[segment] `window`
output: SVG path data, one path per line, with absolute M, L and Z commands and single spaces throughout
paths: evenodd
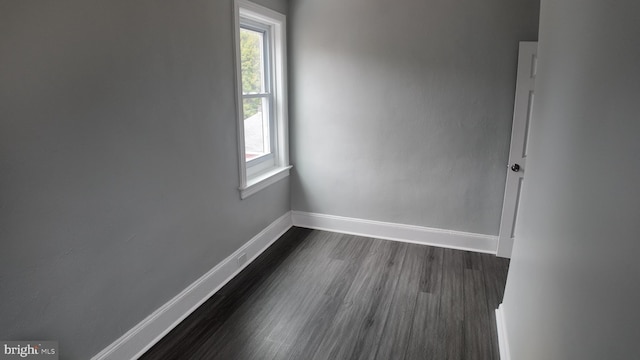
M 238 130 L 240 177 L 240 194 L 243 199 L 289 175 L 288 150 L 288 143 L 286 83 L 286 20 L 284 15 L 245 0 L 235 0 L 236 25 L 235 35 L 237 79 Z

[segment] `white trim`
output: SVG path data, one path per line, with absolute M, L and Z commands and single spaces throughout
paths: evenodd
M 497 236 L 479 234 L 409 225 L 329 215 L 296 211 L 292 211 L 292 225 L 302 227 L 383 239 L 463 250 L 495 254 L 497 247 Z
M 236 78 L 236 107 L 237 117 L 238 155 L 241 199 L 243 199 L 283 178 L 282 172 L 286 171 L 288 176 L 289 164 L 288 107 L 286 25 L 286 16 L 270 9 L 246 0 L 234 0 L 234 34 Z M 270 28 L 269 32 L 273 49 L 270 54 L 271 58 L 272 87 L 273 111 L 275 129 L 274 133 L 275 139 L 274 143 L 275 149 L 271 150 L 275 157 L 275 163 L 273 168 L 268 172 L 269 176 L 277 176 L 274 180 L 264 182 L 264 174 L 253 175 L 247 168 L 245 153 L 242 83 L 241 75 L 240 32 L 240 17 L 251 19 L 264 24 Z M 246 191 L 258 183 L 262 184 L 250 190 Z
M 181 292 L 168 302 L 162 306 L 92 358 L 92 360 L 109 360 L 136 359 L 143 354 L 171 330 L 255 259 L 292 226 L 291 214 L 288 212 L 276 220 L 233 253 Z M 237 258 L 244 253 L 250 260 L 238 265 Z
M 253 261 L 291 227 L 296 226 L 383 239 L 495 254 L 497 237 L 493 236 L 401 224 L 383 222 L 296 211 L 290 211 L 280 217 L 212 269 L 96 355 L 91 360 L 137 359 Z M 504 321 L 499 307 L 496 313 L 501 356 L 501 360 L 509 360 Z M 244 253 L 249 260 L 239 265 L 237 259 Z
M 504 311 L 501 303 L 495 311 L 496 315 L 496 320 L 498 337 L 500 356 L 500 360 L 511 360 L 510 354 L 510 350 L 507 336 L 506 325 L 504 315 Z
M 236 105 L 237 139 L 238 149 L 239 172 L 240 182 L 240 188 L 246 187 L 247 171 L 246 173 L 245 144 L 244 124 L 240 121 L 243 116 L 243 107 L 241 65 L 240 40 L 240 2 L 235 0 L 233 12 L 234 24 L 234 29 L 233 33 L 234 37 L 234 61 L 236 69 L 235 73 L 236 77 L 235 85 L 236 97 L 235 95 Z
M 292 166 L 285 166 L 287 167 L 277 168 L 255 177 L 250 180 L 244 188 L 242 186 L 240 189 L 240 195 L 242 200 L 267 187 L 276 182 L 289 176 Z

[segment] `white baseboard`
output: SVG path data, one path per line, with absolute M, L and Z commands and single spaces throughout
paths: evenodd
M 496 314 L 496 319 L 498 338 L 499 343 L 500 359 L 503 360 L 509 360 L 511 359 L 510 355 L 510 351 L 508 341 L 504 316 L 504 312 L 502 308 L 502 304 L 495 310 Z
M 109 360 L 136 359 L 143 354 L 255 259 L 292 226 L 296 226 L 376 238 L 472 251 L 496 254 L 497 237 L 485 235 L 400 224 L 294 211 L 286 213 L 205 274 L 118 339 L 94 356 L 91 360 Z M 246 252 L 247 261 L 238 265 L 237 257 Z M 501 355 L 504 341 L 500 337 Z M 500 336 L 500 322 L 498 326 Z M 501 359 L 508 360 L 508 356 Z
M 291 213 L 287 212 L 204 275 L 150 315 L 110 345 L 94 356 L 91 360 L 112 360 L 135 359 L 139 357 L 203 303 L 256 258 L 292 226 Z M 238 265 L 237 257 L 246 252 L 248 261 Z
M 292 211 L 292 221 L 294 226 L 370 237 L 449 248 L 485 253 L 496 254 L 498 237 L 494 236 L 424 227 L 376 221 L 297 211 Z

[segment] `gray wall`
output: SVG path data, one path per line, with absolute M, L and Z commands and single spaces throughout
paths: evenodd
M 538 0 L 443 1 L 439 0 L 292 0 L 290 4 L 290 106 L 292 161 L 295 166 L 292 181 L 292 208 L 296 210 L 496 235 L 498 231 L 508 157 L 516 76 L 518 41 L 537 40 Z
M 231 1 L 1 1 L 0 6 L 0 261 L 0 339 L 59 339 L 62 359 L 87 359 L 105 347 L 226 257 L 290 208 L 289 183 L 285 180 L 243 201 L 239 199 L 236 139 Z M 282 12 L 287 8 L 286 0 L 274 0 L 267 2 Z
M 636 1 L 606 2 L 595 0 L 543 0 L 540 26 L 539 63 L 527 175 L 528 185 L 524 187 L 518 237 L 515 245 L 503 304 L 512 359 L 525 360 L 555 359 L 564 360 L 640 359 L 639 331 L 640 315 L 640 240 L 640 191 L 640 121 L 640 49 L 637 36 L 640 32 L 640 4 Z

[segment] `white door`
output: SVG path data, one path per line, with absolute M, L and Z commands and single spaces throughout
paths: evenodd
M 518 213 L 519 202 L 525 175 L 529 130 L 532 119 L 532 109 L 534 98 L 534 92 L 537 58 L 537 42 L 520 42 L 518 62 L 516 91 L 509 160 L 507 167 L 507 175 L 500 227 L 497 256 L 510 258 L 516 232 L 516 221 Z

